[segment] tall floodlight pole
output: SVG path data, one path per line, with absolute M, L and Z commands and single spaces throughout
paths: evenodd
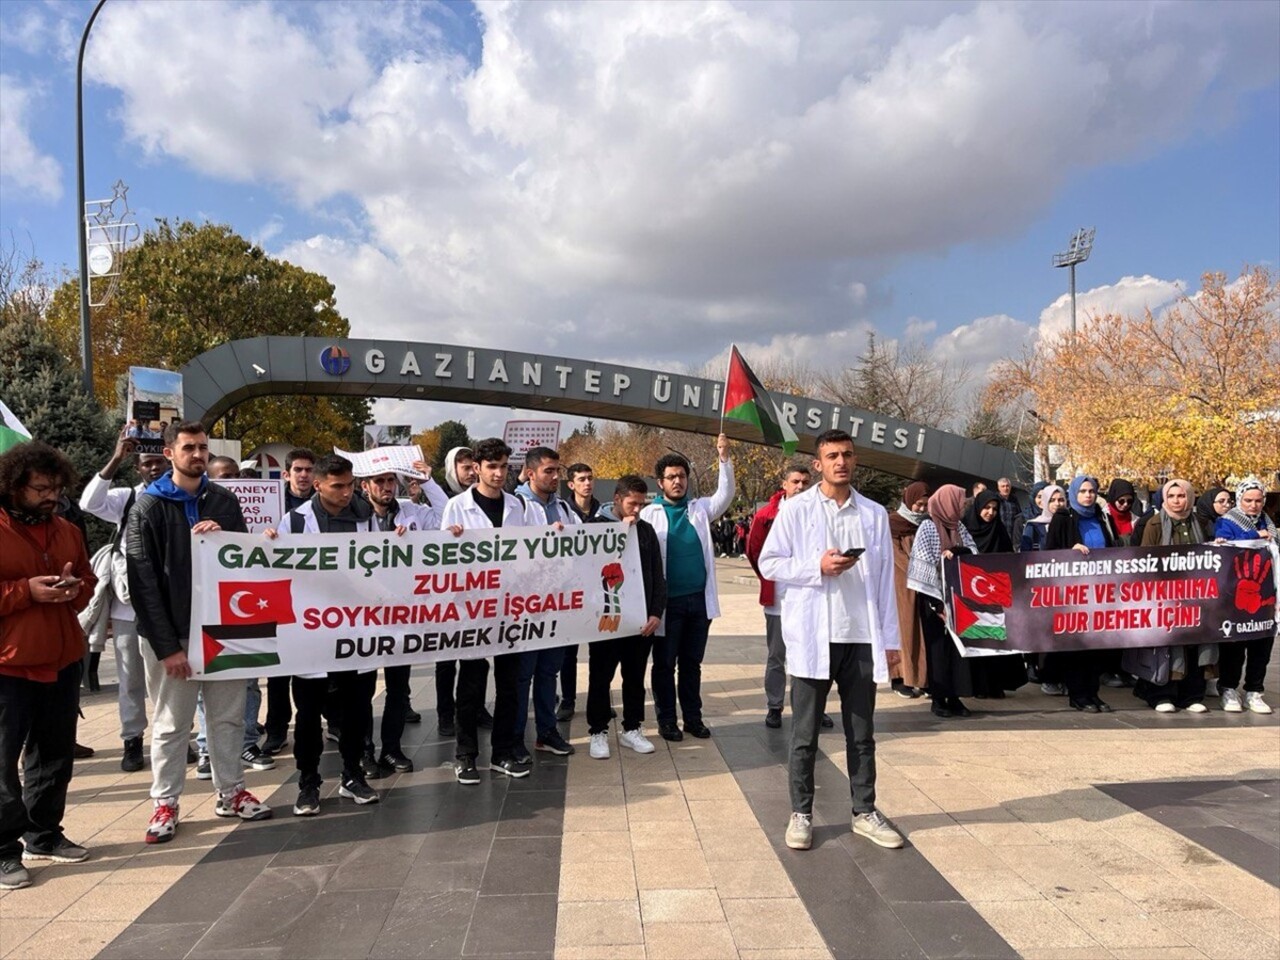
M 1073 235 L 1065 252 L 1053 255 L 1053 264 L 1054 268 L 1069 267 L 1071 306 L 1071 333 L 1075 335 L 1077 326 L 1075 266 L 1087 260 L 1090 255 L 1094 239 L 1096 228 L 1082 228 Z
M 76 210 L 79 260 L 81 346 L 84 390 L 91 396 L 94 390 L 93 381 L 88 252 L 85 218 L 84 126 L 83 117 L 83 63 L 88 37 L 94 22 L 106 0 L 98 0 L 83 30 L 78 54 L 76 80 L 77 166 L 78 202 Z

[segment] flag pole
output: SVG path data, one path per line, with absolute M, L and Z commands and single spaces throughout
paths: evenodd
M 727 397 L 728 379 L 732 364 L 732 359 L 733 353 L 736 348 L 736 344 L 731 343 L 731 351 L 726 363 L 726 370 L 724 378 L 724 385 L 721 392 L 720 407 L 720 424 L 719 433 L 723 435 L 724 429 L 725 404 Z

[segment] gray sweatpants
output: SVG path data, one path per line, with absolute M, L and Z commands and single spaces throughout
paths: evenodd
M 766 697 L 766 705 L 769 710 L 781 710 L 784 706 L 786 686 L 786 648 L 782 633 L 780 615 L 765 613 L 767 653 L 765 669 L 764 686 Z
M 830 679 L 791 678 L 792 727 L 789 771 L 792 812 L 812 813 L 814 794 L 814 775 L 821 718 L 831 686 L 835 683 L 839 692 L 849 774 L 853 814 L 872 812 L 875 805 L 875 749 L 873 716 L 876 692 L 872 647 L 868 644 L 830 644 Z
M 151 795 L 154 799 L 177 798 L 182 794 L 187 768 L 187 753 L 198 694 L 203 696 L 206 717 L 208 744 L 214 786 L 222 795 L 230 795 L 243 786 L 244 781 L 241 755 L 243 747 L 246 686 L 243 680 L 205 681 L 174 679 L 168 675 L 149 644 L 144 644 L 143 657 L 146 669 L 148 691 L 153 703 L 153 715 L 151 753 L 153 780 Z
M 135 621 L 112 618 L 111 623 L 114 643 L 118 681 L 118 706 L 121 729 L 121 739 L 126 740 L 142 736 L 147 726 L 146 702 L 147 690 L 147 677 L 140 646 L 147 646 L 146 641 L 140 638 Z

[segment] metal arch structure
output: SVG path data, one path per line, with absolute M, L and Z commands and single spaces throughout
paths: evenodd
M 196 357 L 182 369 L 186 418 L 202 420 L 209 429 L 237 404 L 254 397 L 272 395 L 314 395 L 414 399 L 509 407 L 652 425 L 715 436 L 721 430 L 721 383 L 699 377 L 562 357 L 442 343 L 270 336 L 227 342 Z M 853 435 L 860 464 L 906 478 L 953 482 L 991 481 L 1006 475 L 1025 486 L 1031 476 L 1027 460 L 1009 450 L 942 431 L 817 399 L 774 393 L 775 403 L 797 432 L 801 451 L 812 452 L 816 435 L 835 427 Z M 748 424 L 725 420 L 724 431 L 736 440 L 759 443 L 760 439 Z

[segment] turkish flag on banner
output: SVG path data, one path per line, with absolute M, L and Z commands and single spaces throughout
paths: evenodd
M 988 572 L 960 560 L 959 565 L 961 592 L 964 597 L 980 605 L 1007 608 L 1011 607 L 1013 601 L 1011 576 L 1006 573 Z
M 290 580 L 247 582 L 232 581 L 219 583 L 221 622 L 225 625 L 259 624 L 264 623 L 291 624 L 296 622 L 292 601 Z

